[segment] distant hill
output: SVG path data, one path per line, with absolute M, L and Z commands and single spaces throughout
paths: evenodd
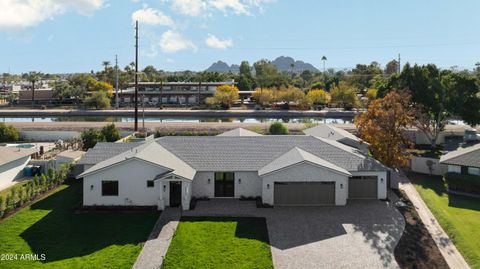
M 205 71 L 214 72 L 226 73 L 229 72 L 235 72 L 233 73 L 239 72 L 239 65 L 232 64 L 231 66 L 224 62 L 219 60 L 215 63 L 214 63 Z
M 304 62 L 299 60 L 295 60 L 291 57 L 281 56 L 271 62 L 277 67 L 279 71 L 284 72 L 291 72 L 292 68 L 291 64 L 293 63 L 293 71 L 299 73 L 305 70 L 308 70 L 314 72 L 318 72 L 319 70 L 309 63 Z M 228 72 L 235 72 L 233 73 L 239 72 L 239 65 L 234 64 L 230 65 L 224 62 L 219 60 L 211 65 L 206 71 L 213 72 L 227 73 Z

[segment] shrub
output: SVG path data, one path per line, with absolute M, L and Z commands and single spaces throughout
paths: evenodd
M 5 202 L 3 196 L 0 196 L 0 218 L 2 218 L 4 214 L 5 208 Z
M 100 130 L 92 128 L 82 132 L 81 135 L 82 144 L 83 150 L 89 150 L 87 149 L 92 148 L 97 144 L 95 143 L 99 142 L 105 141 L 105 138 Z
M 101 132 L 104 138 L 107 142 L 114 142 L 120 139 L 121 138 L 119 130 L 116 128 L 115 124 L 111 123 L 113 124 L 106 125 L 102 128 Z
M 6 125 L 5 123 L 0 123 L 0 142 L 9 142 L 18 141 L 20 137 L 19 131 L 14 127 L 10 125 Z
M 269 134 L 274 135 L 285 135 L 289 134 L 289 130 L 288 129 L 285 125 L 280 122 L 275 122 L 271 124 L 269 128 Z
M 84 102 L 84 104 L 88 107 L 93 107 L 96 109 L 105 109 L 110 108 L 110 98 L 109 98 L 107 93 L 103 91 L 99 91 L 98 92 L 94 92 L 91 96 L 86 98 Z
M 480 194 L 480 176 L 470 175 L 465 175 L 453 173 L 447 173 L 444 177 L 449 189 L 454 191 L 458 191 L 474 193 Z

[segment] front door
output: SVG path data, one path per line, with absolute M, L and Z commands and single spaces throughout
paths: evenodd
M 232 172 L 215 172 L 215 197 L 234 197 L 234 173 Z
M 179 181 L 171 181 L 170 184 L 170 207 L 177 207 L 181 205 L 181 195 L 182 183 Z

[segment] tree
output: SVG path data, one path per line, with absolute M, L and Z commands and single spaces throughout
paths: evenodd
M 104 92 L 108 98 L 112 98 L 113 96 L 113 86 L 110 84 L 106 82 L 100 81 L 95 82 L 97 83 L 93 83 L 93 85 L 91 85 L 90 91 L 95 92 Z
M 113 142 L 117 141 L 121 138 L 119 130 L 116 128 L 115 124 L 111 123 L 113 124 L 106 125 L 102 128 L 101 132 L 106 142 Z
M 207 103 L 210 105 L 217 105 L 221 107 L 223 109 L 227 109 L 231 107 L 239 98 L 239 91 L 237 87 L 233 85 L 222 85 L 218 87 L 217 87 L 215 93 L 213 97 L 207 98 Z
M 0 141 L 1 143 L 6 142 L 11 142 L 18 141 L 20 137 L 20 134 L 18 130 L 14 127 L 10 125 L 6 125 L 5 123 L 0 123 Z
M 98 92 L 94 92 L 91 96 L 86 98 L 85 103 L 86 107 L 93 107 L 96 109 L 106 109 L 110 107 L 110 98 L 108 98 L 107 93 L 103 92 L 104 91 L 100 91 Z
M 41 81 L 41 73 L 32 71 L 28 73 L 27 78 L 28 81 L 31 82 L 32 86 L 32 105 L 36 104 L 35 103 L 35 95 L 34 97 L 35 91 L 35 85 L 40 79 Z
M 394 60 L 393 60 L 389 62 L 388 62 L 385 67 L 384 71 L 385 75 L 389 75 L 387 76 L 394 74 L 398 72 L 398 61 Z
M 342 82 L 338 85 L 333 87 L 330 93 L 331 93 L 331 103 L 335 104 L 336 106 L 340 106 L 346 109 L 346 110 L 350 110 L 353 108 L 358 106 L 358 97 L 355 89 L 347 85 L 343 82 Z
M 285 135 L 289 134 L 289 130 L 288 129 L 285 125 L 280 122 L 277 121 L 277 122 L 272 123 L 269 128 L 269 134 L 274 135 Z
M 242 61 L 239 69 L 240 75 L 244 76 L 251 77 L 251 68 L 248 61 Z
M 257 82 L 257 84 L 261 87 L 259 88 L 265 87 L 269 87 L 273 85 L 276 77 L 278 76 L 278 72 L 277 67 L 267 60 L 261 60 L 259 61 L 254 63 L 255 74 Z
M 407 63 L 400 74 L 391 76 L 386 88 L 382 89 L 381 95 L 387 94 L 389 87 L 394 87 L 408 90 L 412 97 L 412 103 L 417 114 L 415 124 L 415 126 L 425 134 L 430 139 L 432 148 L 436 148 L 436 143 L 439 133 L 444 130 L 448 117 L 453 116 L 459 116 L 468 124 L 475 125 L 480 123 L 480 104 L 479 89 L 474 77 L 468 74 L 447 70 L 441 71 L 434 65 L 427 65 L 423 66 L 415 65 L 412 67 Z
M 91 128 L 87 130 L 86 130 L 81 133 L 81 137 L 83 148 L 85 151 L 95 146 L 97 142 L 101 142 L 105 141 L 105 138 L 101 131 L 97 129 Z
M 373 89 L 368 89 L 365 95 L 365 96 L 368 100 L 369 102 L 374 100 L 375 98 L 376 100 L 378 90 L 371 88 Z
M 69 82 L 67 81 L 61 81 L 63 82 L 55 83 L 53 90 L 53 97 L 54 97 L 58 98 L 60 102 L 63 102 L 64 99 L 68 99 L 72 98 L 72 94 L 73 88 Z
M 263 106 L 269 106 L 273 103 L 275 99 L 275 95 L 273 90 L 268 88 L 264 89 L 257 88 L 252 94 L 252 96 L 256 101 L 257 103 Z
M 322 107 L 326 105 L 330 102 L 331 98 L 331 97 L 329 93 L 323 90 L 319 89 L 312 89 L 307 93 L 306 98 L 307 102 L 312 106 L 316 106 L 314 107 L 320 106 Z
M 284 103 L 287 109 L 289 108 L 289 104 L 293 102 L 293 103 L 297 103 L 305 97 L 305 95 L 303 91 L 297 88 L 292 87 L 288 87 L 288 88 L 279 89 L 278 92 L 277 96 L 278 101 L 280 101 Z
M 407 128 L 413 124 L 415 116 L 410 107 L 411 96 L 405 92 L 390 91 L 384 98 L 374 100 L 370 104 L 367 111 L 356 118 L 355 122 L 360 138 L 369 143 L 369 149 L 374 158 L 378 160 L 388 167 L 398 168 L 406 165 L 409 159 L 409 155 L 406 149 L 412 145 L 407 133 Z

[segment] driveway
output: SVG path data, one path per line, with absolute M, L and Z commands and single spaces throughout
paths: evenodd
M 199 201 L 195 209 L 190 211 L 183 211 L 182 215 L 187 216 L 250 216 L 266 218 L 272 253 L 273 261 L 275 268 L 399 268 L 395 260 L 393 252 L 403 232 L 405 224 L 402 216 L 392 203 L 379 201 L 349 201 L 347 206 L 309 207 L 290 207 L 256 208 L 255 203 L 251 201 L 241 201 L 230 199 L 216 199 L 208 201 Z

